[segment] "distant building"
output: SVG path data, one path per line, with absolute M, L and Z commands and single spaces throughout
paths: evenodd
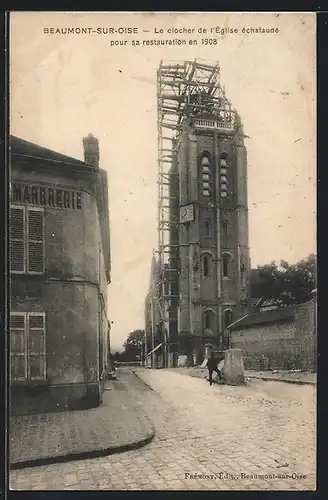
M 11 287 L 10 328 L 10 366 L 11 406 L 13 414 L 21 414 L 91 407 L 99 404 L 109 362 L 109 344 L 110 324 L 107 317 L 107 286 L 110 282 L 110 249 L 107 172 L 99 168 L 99 148 L 97 139 L 90 135 L 83 139 L 84 151 L 84 161 L 80 161 L 12 136 L 10 140 L 10 265 Z
M 316 297 L 304 304 L 249 313 L 229 326 L 231 347 L 242 349 L 246 369 L 293 369 L 316 370 L 317 342 L 316 311 Z
M 151 262 L 148 292 L 145 301 L 145 339 L 147 347 L 146 348 L 146 365 L 151 367 L 152 361 L 154 366 L 162 367 L 163 361 L 162 357 L 163 355 L 163 350 L 157 347 L 162 344 L 164 339 L 161 337 L 160 322 L 161 317 L 158 296 L 159 298 L 159 266 L 154 255 Z

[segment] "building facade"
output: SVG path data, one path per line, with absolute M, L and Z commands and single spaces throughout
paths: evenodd
M 145 329 L 144 348 L 146 363 L 147 367 L 161 368 L 169 366 L 169 349 L 164 348 L 168 346 L 168 338 L 162 326 L 166 316 L 170 318 L 171 332 L 170 340 L 173 346 L 173 328 L 176 324 L 176 320 L 175 316 L 176 312 L 172 307 L 166 307 L 163 313 L 160 302 L 161 284 L 161 271 L 159 263 L 154 254 L 151 263 L 148 292 L 146 296 L 144 308 L 145 312 Z M 168 272 L 165 273 L 166 279 L 164 289 L 166 295 L 170 294 L 170 276 Z M 167 271 L 169 264 L 164 265 Z
M 95 406 L 100 403 L 109 362 L 109 344 L 110 324 L 107 317 L 107 287 L 110 282 L 110 250 L 107 173 L 99 167 L 99 148 L 97 139 L 90 135 L 83 139 L 84 151 L 84 161 L 77 160 L 15 137 L 10 138 L 10 282 L 11 294 L 10 317 L 10 365 L 11 409 L 13 414 L 37 413 L 49 411 L 79 409 Z

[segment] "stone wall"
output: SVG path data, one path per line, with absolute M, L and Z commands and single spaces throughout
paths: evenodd
M 265 370 L 268 369 L 291 369 L 316 370 L 317 343 L 315 322 L 316 306 L 314 301 L 311 301 L 298 307 L 295 312 L 294 319 L 268 324 L 251 325 L 231 332 L 231 347 L 242 349 L 244 357 L 245 369 Z

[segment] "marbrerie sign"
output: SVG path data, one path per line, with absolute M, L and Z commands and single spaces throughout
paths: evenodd
M 57 186 L 53 187 L 25 184 L 12 182 L 10 185 L 10 198 L 12 203 L 19 203 L 35 205 L 43 207 L 47 206 L 50 207 L 78 210 L 82 210 L 83 199 L 82 192 L 78 191 L 63 189 Z
M 233 130 L 233 124 L 231 123 L 224 123 L 217 120 L 203 119 L 196 119 L 194 123 L 194 127 L 200 129 L 224 130 L 231 131 Z

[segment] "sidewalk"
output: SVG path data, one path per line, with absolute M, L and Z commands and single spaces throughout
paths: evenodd
M 307 372 L 302 372 L 280 371 L 257 371 L 245 370 L 245 376 L 249 378 L 258 378 L 267 381 L 278 381 L 296 384 L 305 384 L 316 385 L 317 377 L 317 373 Z
M 317 375 L 316 373 L 304 372 L 276 371 L 259 371 L 245 370 L 245 379 L 255 378 L 267 381 L 274 381 L 290 383 L 295 384 L 305 384 L 316 385 Z M 173 370 L 177 370 L 182 373 L 187 374 L 193 377 L 200 378 L 205 378 L 207 374 L 207 369 L 199 367 L 182 367 L 178 368 L 174 368 Z
M 106 382 L 102 406 L 88 410 L 10 417 L 10 427 L 9 446 L 11 469 L 15 469 L 60 462 L 104 456 L 142 447 L 151 441 L 155 432 L 152 424 L 144 412 L 142 406 L 133 390 L 134 381 L 138 380 L 133 373 L 121 373 L 118 380 L 110 380 Z M 145 385 L 144 390 L 149 390 Z

